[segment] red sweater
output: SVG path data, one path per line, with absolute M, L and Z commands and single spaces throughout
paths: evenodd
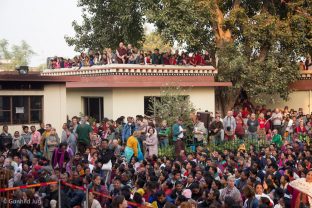
M 177 63 L 175 58 L 170 58 L 169 63 L 171 65 L 176 65 Z
M 265 127 L 266 118 L 265 120 L 264 118 L 262 119 L 258 118 L 259 126 L 260 129 L 264 129 Z
M 303 125 L 302 127 L 298 126 L 296 129 L 296 133 L 304 133 L 308 131 L 306 129 Z

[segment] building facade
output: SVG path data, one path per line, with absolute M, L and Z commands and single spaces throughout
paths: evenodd
M 289 99 L 285 101 L 278 96 L 279 95 L 269 98 L 267 104 L 268 102 L 267 107 L 271 109 L 276 108 L 282 108 L 282 109 L 286 106 L 288 106 L 290 110 L 291 109 L 298 111 L 299 107 L 303 109 L 304 114 L 311 113 L 312 113 L 312 70 L 306 70 L 300 72 L 300 79 L 288 87 L 290 87 L 292 91 L 289 96 Z
M 8 124 L 11 132 L 16 130 L 21 131 L 22 125 L 38 125 L 41 120 L 45 123 L 50 123 L 60 132 L 62 124 L 66 122 L 69 117 L 80 115 L 89 115 L 100 121 L 105 117 L 112 119 L 116 119 L 121 116 L 128 116 L 145 115 L 149 113 L 149 106 L 154 98 L 158 98 L 162 95 L 161 91 L 167 87 L 178 86 L 185 90 L 182 95 L 188 97 L 197 110 L 215 112 L 215 87 L 231 86 L 231 83 L 225 82 L 215 82 L 214 77 L 218 71 L 211 66 L 195 66 L 131 65 L 122 65 L 114 64 L 112 65 L 96 66 L 78 69 L 62 69 L 46 70 L 40 74 L 37 73 L 25 75 L 19 75 L 16 73 L 4 73 L 0 74 L 0 125 Z

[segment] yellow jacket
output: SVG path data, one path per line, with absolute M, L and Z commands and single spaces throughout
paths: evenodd
M 133 148 L 134 156 L 137 157 L 138 155 L 138 143 L 137 139 L 133 136 L 130 136 L 127 141 L 127 147 L 131 148 L 132 150 Z

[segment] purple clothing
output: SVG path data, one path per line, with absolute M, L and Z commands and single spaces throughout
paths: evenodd
M 53 168 L 58 167 L 61 169 L 63 168 L 64 162 L 68 162 L 70 158 L 69 153 L 66 151 L 62 151 L 62 150 L 58 148 L 57 147 L 54 151 L 52 158 L 52 166 Z
M 68 147 L 67 150 L 68 153 L 70 158 L 74 156 L 74 150 L 73 152 L 72 148 Z

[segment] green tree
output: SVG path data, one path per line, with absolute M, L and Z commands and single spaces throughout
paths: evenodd
M 165 52 L 172 48 L 169 43 L 166 43 L 162 38 L 160 34 L 155 32 L 148 33 L 150 34 L 145 35 L 145 39 L 143 45 L 143 50 L 146 51 L 154 51 L 155 48 L 158 48 L 161 52 Z
M 213 58 L 213 63 L 220 70 L 216 80 L 223 81 L 229 81 L 233 82 L 233 87 L 218 89 L 216 94 L 217 101 L 224 112 L 232 107 L 239 94 L 243 89 L 249 95 L 259 100 L 262 94 L 274 95 L 279 94 L 282 98 L 286 99 L 290 92 L 288 86 L 298 78 L 297 62 L 298 58 L 312 53 L 312 26 L 311 22 L 312 6 L 312 0 L 296 0 L 290 1 L 282 0 L 222 0 L 147 0 L 145 11 L 148 21 L 155 24 L 158 32 L 169 42 L 186 43 L 190 49 L 208 49 Z
M 83 21 L 80 26 L 75 20 L 72 24 L 76 33 L 74 37 L 65 36 L 66 43 L 71 46 L 75 46 L 75 50 L 79 51 L 92 48 L 93 49 L 100 50 L 107 47 L 113 48 L 117 48 L 120 41 L 133 44 L 138 47 L 142 46 L 142 42 L 144 35 L 144 30 L 143 25 L 144 19 L 142 13 L 140 0 L 133 1 L 131 0 L 78 0 L 78 6 L 82 7 L 83 15 L 82 13 Z
M 5 64 L 5 68 L 9 69 L 13 69 L 17 66 L 28 65 L 31 57 L 36 54 L 35 53 L 31 47 L 26 41 L 22 40 L 20 44 L 21 45 L 13 45 L 11 46 L 11 50 L 9 50 L 10 47 L 8 41 L 4 39 L 0 39 L 0 57 L 9 60 L 10 62 L 9 64 Z
M 43 64 L 39 64 L 36 68 L 40 71 L 45 71 L 43 70 L 47 69 L 47 63 L 41 63 Z
M 152 104 L 148 108 L 153 115 L 157 121 L 161 122 L 162 120 L 166 120 L 169 126 L 171 126 L 175 123 L 177 118 L 183 118 L 184 124 L 188 127 L 192 126 L 191 115 L 195 110 L 193 103 L 190 100 L 188 95 L 191 88 L 184 88 L 180 87 L 175 83 L 170 83 L 165 87 L 161 88 L 160 95 L 159 99 L 152 97 L 150 101 Z
M 0 58 L 9 59 L 11 58 L 11 56 L 8 48 L 9 44 L 7 40 L 5 39 L 0 39 Z
M 35 55 L 35 53 L 31 48 L 29 44 L 25 41 L 23 40 L 20 45 L 14 45 L 12 46 L 11 55 L 12 63 L 13 67 L 17 66 L 28 65 L 30 60 L 31 56 Z

